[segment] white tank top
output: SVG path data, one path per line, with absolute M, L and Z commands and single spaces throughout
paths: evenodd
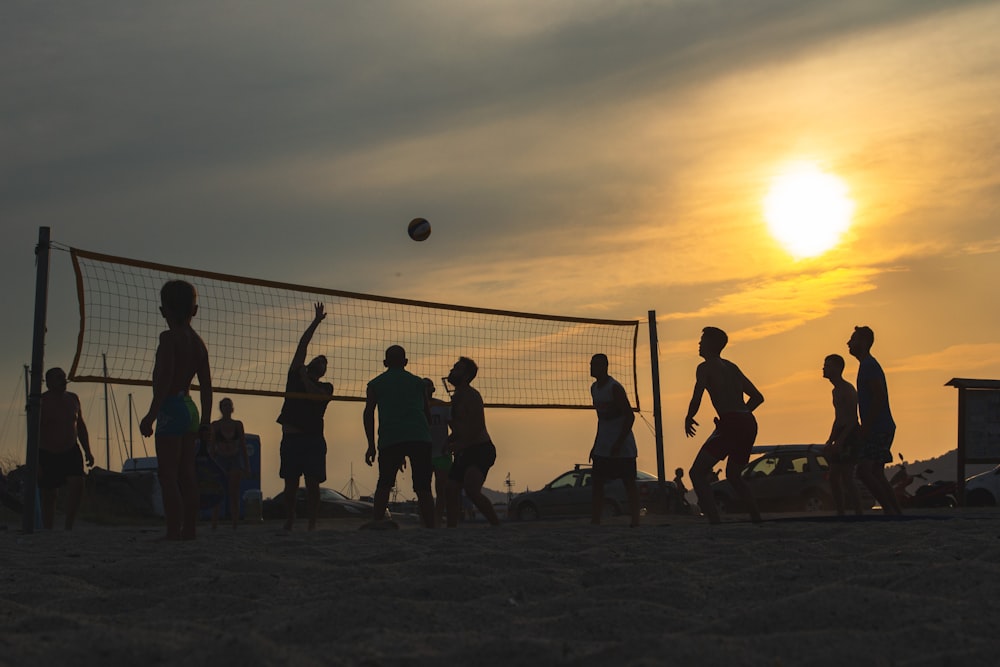
M 619 435 L 626 417 L 622 416 L 610 419 L 598 418 L 598 425 L 593 452 L 597 456 L 610 457 L 612 446 Z M 612 405 L 614 401 L 614 386 L 622 387 L 619 382 L 609 376 L 609 380 L 603 387 L 599 387 L 595 381 L 590 388 L 595 408 Z M 637 445 L 633 434 L 630 429 L 615 457 L 620 458 L 637 458 Z

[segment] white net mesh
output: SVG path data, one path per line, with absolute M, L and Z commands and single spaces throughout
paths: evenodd
M 304 330 L 312 320 L 315 302 L 324 302 L 327 315 L 310 342 L 308 357 L 325 354 L 329 362 L 326 380 L 333 383 L 336 400 L 364 400 L 367 381 L 383 371 L 384 348 L 396 343 L 406 348 L 410 372 L 440 381 L 460 355 L 475 359 L 480 369 L 475 384 L 489 407 L 591 408 L 589 362 L 592 354 L 603 352 L 638 410 L 634 360 L 639 321 L 601 320 L 530 314 L 420 302 L 272 282 L 120 258 L 73 249 L 72 254 L 76 274 L 81 320 L 77 350 L 70 376 L 72 380 L 150 385 L 158 334 L 166 325 L 159 312 L 159 290 L 165 281 L 178 278 L 193 283 L 199 294 L 199 311 L 192 324 L 208 346 L 214 387 L 220 392 L 282 396 L 289 363 Z

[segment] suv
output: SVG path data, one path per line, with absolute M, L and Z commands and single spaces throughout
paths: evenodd
M 824 445 L 806 445 L 755 446 L 751 452 L 764 454 L 750 461 L 742 471 L 741 476 L 748 485 L 761 511 L 804 511 L 811 512 L 834 508 L 828 473 L 829 465 L 823 453 Z M 735 490 L 727 480 L 714 482 L 711 488 L 720 513 L 744 510 Z M 870 494 L 859 484 L 863 506 L 872 507 Z
M 588 465 L 576 464 L 573 470 L 563 473 L 538 491 L 522 493 L 512 499 L 507 512 L 508 518 L 517 520 L 577 516 L 591 516 L 592 468 Z M 665 482 L 662 491 L 657 476 L 638 470 L 636 475 L 641 514 L 671 506 L 669 502 L 675 495 L 674 482 Z M 629 509 L 623 486 L 618 479 L 606 482 L 603 516 L 610 517 L 628 513 Z

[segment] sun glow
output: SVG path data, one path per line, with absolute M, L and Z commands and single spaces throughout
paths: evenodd
M 775 178 L 764 202 L 764 213 L 771 233 L 791 255 L 798 259 L 820 255 L 835 246 L 844 232 L 849 228 L 854 210 L 854 203 L 850 198 L 846 183 L 842 179 L 823 171 L 816 165 L 809 163 L 796 163 Z

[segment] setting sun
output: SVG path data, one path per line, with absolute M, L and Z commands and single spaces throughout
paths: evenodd
M 775 178 L 764 202 L 764 213 L 772 235 L 797 259 L 819 255 L 836 245 L 844 231 L 850 226 L 854 205 L 844 181 L 811 163 L 798 163 L 784 171 Z

